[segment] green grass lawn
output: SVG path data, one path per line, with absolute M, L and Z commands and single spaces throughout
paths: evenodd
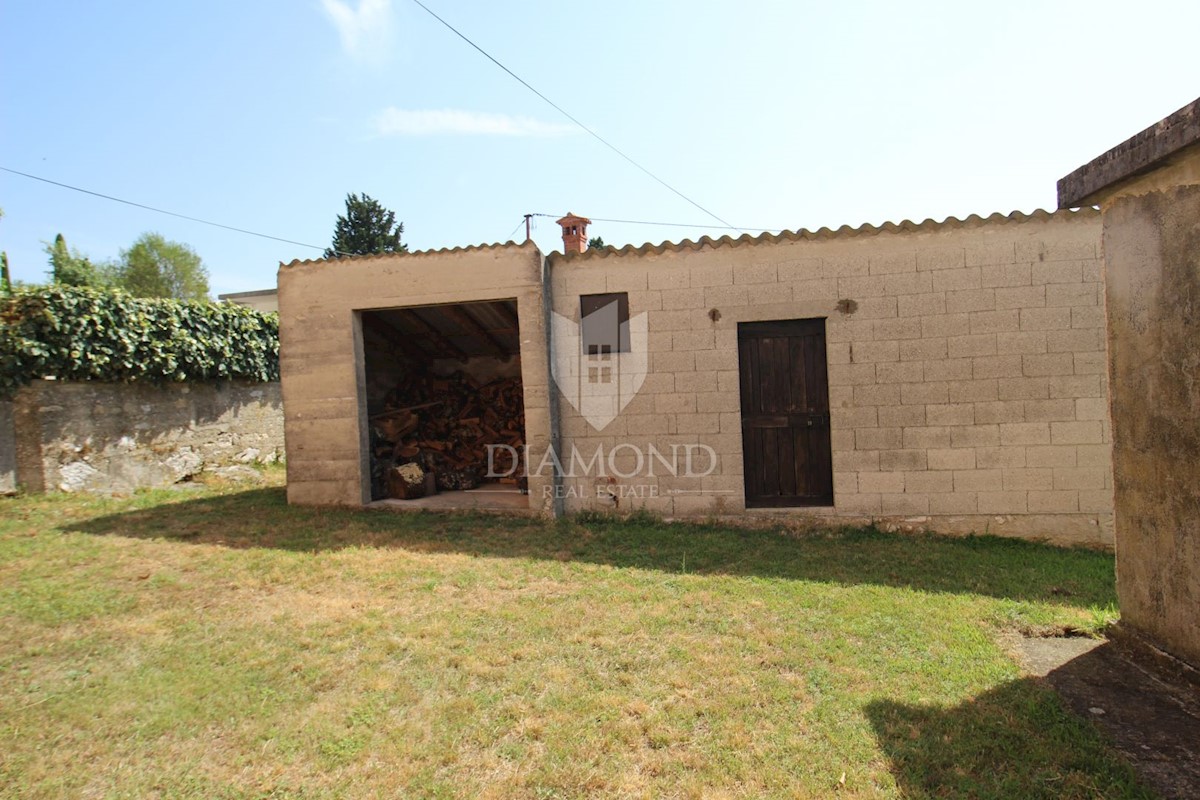
M 624 797 L 888 797 L 1111 798 L 1149 796 L 1088 723 L 1077 721 L 1039 681 L 1023 676 L 1007 647 L 1018 631 L 1099 630 L 1116 614 L 1111 555 L 988 538 L 952 539 L 851 531 L 819 536 L 594 518 L 555 523 L 520 519 L 288 508 L 280 486 L 217 487 L 113 499 L 48 496 L 0 500 L 0 796 L 25 798 Z

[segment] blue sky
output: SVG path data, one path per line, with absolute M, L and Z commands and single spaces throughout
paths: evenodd
M 825 3 L 628 1 L 487 3 L 425 0 L 427 5 L 524 79 L 681 192 L 733 225 L 777 230 L 1054 208 L 1056 179 L 1200 95 L 1199 4 L 1192 2 Z M 324 247 L 348 192 L 367 192 L 398 213 L 411 248 L 427 249 L 519 239 L 522 214 L 575 212 L 592 217 L 718 225 L 580 130 L 408 0 L 214 0 L 191 2 L 0 0 L 0 165 L 152 206 Z M 255 238 L 116 204 L 0 172 L 0 248 L 8 252 L 15 279 L 41 280 L 47 266 L 42 244 L 59 232 L 93 259 L 111 258 L 147 230 L 193 245 L 210 269 L 213 294 L 273 286 L 279 261 L 319 256 L 321 251 Z M 595 223 L 591 232 L 616 245 L 721 235 L 720 230 Z M 540 218 L 533 236 L 545 252 L 562 246 L 552 219 Z

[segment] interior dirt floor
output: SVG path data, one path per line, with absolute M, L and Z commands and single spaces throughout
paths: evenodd
M 1017 647 L 1028 671 L 1046 680 L 1076 714 L 1096 725 L 1120 753 L 1124 755 L 1146 783 L 1167 800 L 1193 800 L 1200 797 L 1200 685 L 1181 677 L 1169 675 L 1155 666 L 1141 663 L 1115 642 L 1081 638 L 1023 638 Z
M 529 509 L 529 497 L 514 485 L 490 483 L 481 485 L 478 489 L 458 491 L 446 491 L 416 499 L 407 500 L 395 499 L 383 499 L 370 503 L 371 507 L 405 509 L 454 510 L 500 511 L 521 511 Z

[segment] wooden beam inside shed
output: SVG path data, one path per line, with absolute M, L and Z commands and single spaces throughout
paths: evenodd
M 455 321 L 479 340 L 498 357 L 506 358 L 510 355 L 502 343 L 496 339 L 493 335 L 462 306 L 454 305 L 438 306 L 438 310 Z
M 449 357 L 465 362 L 468 358 L 468 354 L 444 336 L 432 325 L 418 314 L 416 308 L 396 310 L 401 314 L 403 319 L 408 322 L 425 336 L 434 342 Z
M 492 304 L 497 313 L 504 318 L 509 325 L 512 332 L 519 335 L 519 317 L 514 303 L 510 301 L 500 301 Z
M 374 312 L 364 312 L 362 316 L 364 330 L 391 347 L 400 349 L 409 359 L 419 362 L 428 361 L 430 354 L 422 350 L 416 343 L 411 335 L 402 331 L 391 324 Z

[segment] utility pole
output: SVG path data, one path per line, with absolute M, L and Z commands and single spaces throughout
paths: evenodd
M 526 214 L 524 215 L 526 234 L 526 242 L 529 242 L 531 238 L 531 220 L 532 214 Z

